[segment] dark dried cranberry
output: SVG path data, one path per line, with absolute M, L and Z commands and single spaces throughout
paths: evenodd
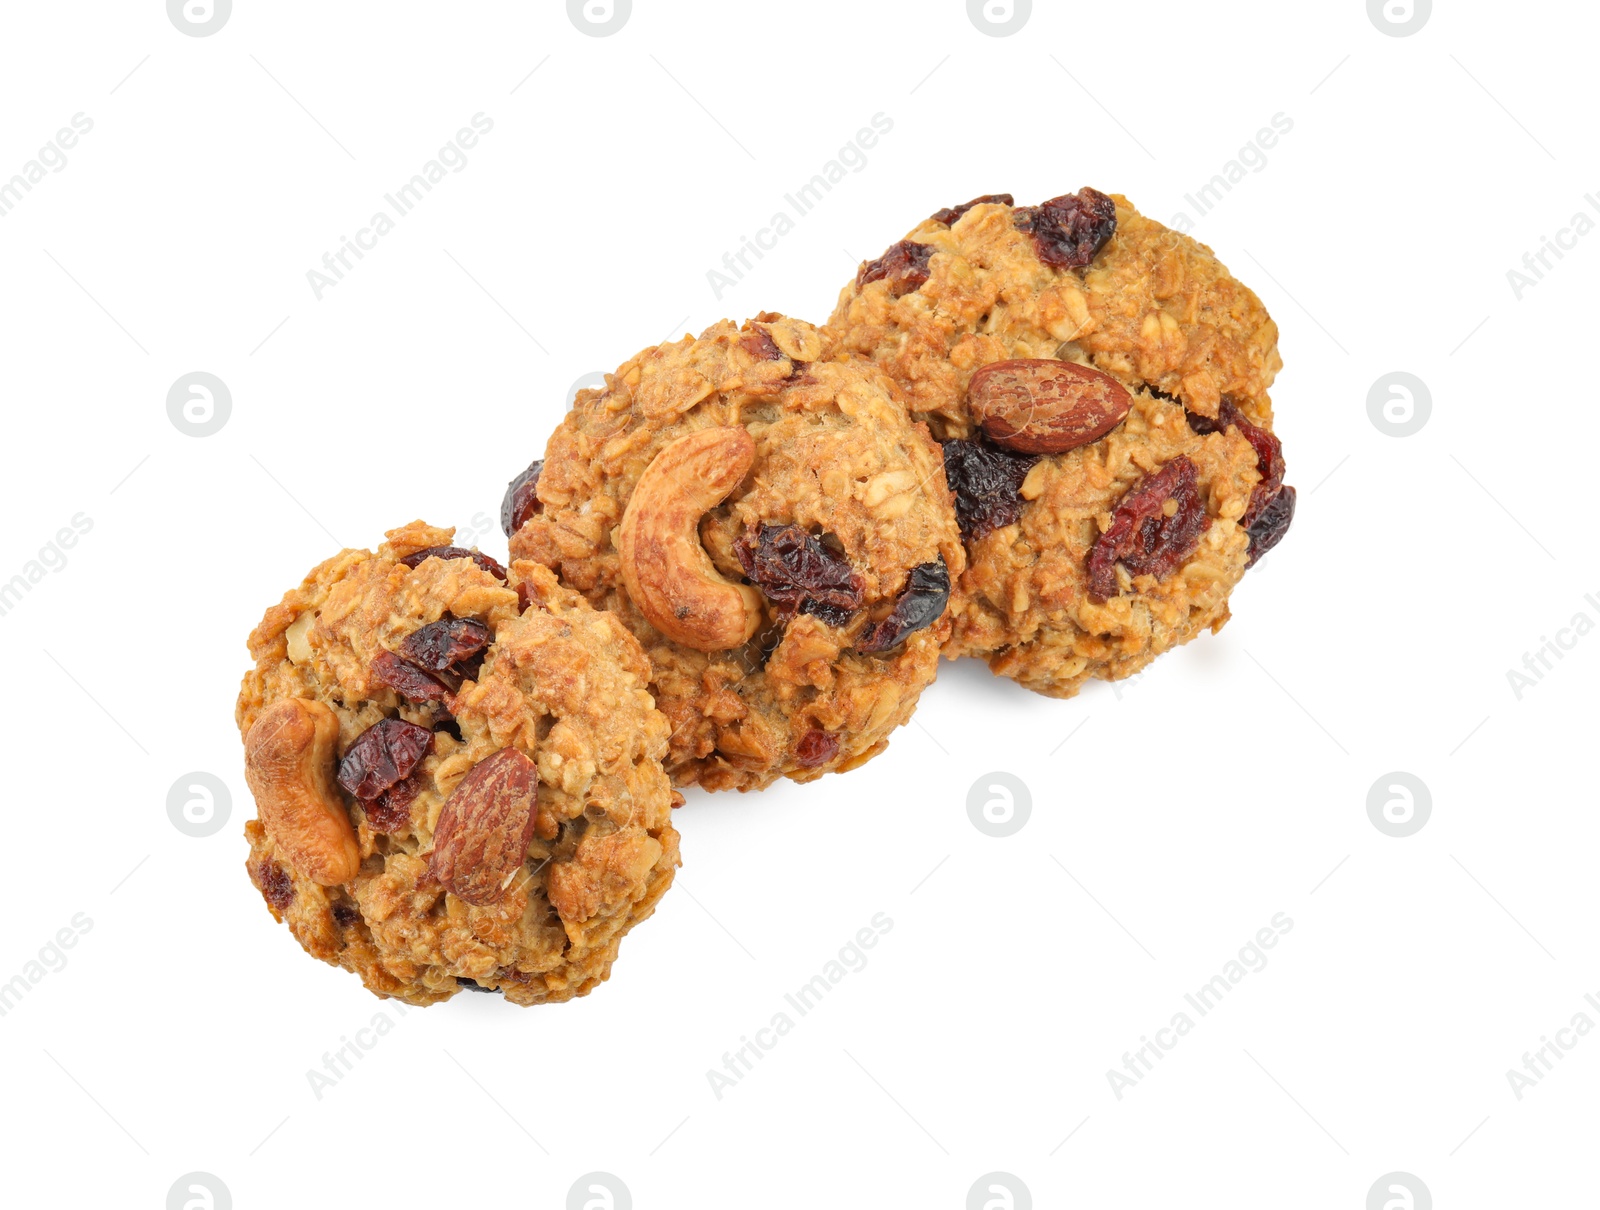
M 293 880 L 289 873 L 271 860 L 262 863 L 259 869 L 260 888 L 266 902 L 278 912 L 284 911 L 294 899 L 295 891 Z
M 374 658 L 370 668 L 370 678 L 374 684 L 391 689 L 411 702 L 444 701 L 451 691 L 436 678 L 390 652 L 381 652 Z
M 432 747 L 433 733 L 426 728 L 400 719 L 385 719 L 369 728 L 356 739 L 341 761 L 337 776 L 338 783 L 356 798 L 366 801 L 373 800 L 407 777 Z
M 1295 515 L 1297 492 L 1293 486 L 1284 486 L 1257 516 L 1249 529 L 1250 542 L 1248 566 L 1252 566 L 1268 551 L 1278 544 L 1289 529 Z
M 353 905 L 342 900 L 333 904 L 331 910 L 332 915 L 337 924 L 344 928 L 350 927 L 360 919 L 360 911 Z
M 1247 421 L 1238 407 L 1227 397 L 1219 405 L 1218 416 L 1214 419 L 1186 412 L 1190 428 L 1201 435 L 1224 430 L 1233 425 L 1250 444 L 1257 454 L 1257 468 L 1262 478 L 1253 491 L 1250 502 L 1239 523 L 1253 534 L 1258 522 L 1283 491 L 1283 479 L 1286 468 L 1280 440 L 1269 431 Z M 1259 549 L 1262 554 L 1280 539 L 1288 524 L 1286 518 L 1282 528 L 1268 545 Z M 1252 564 L 1258 556 L 1256 543 L 1252 537 Z M 1292 500 L 1287 504 L 1288 517 L 1292 519 L 1294 504 Z
M 457 559 L 471 559 L 480 567 L 503 582 L 507 580 L 506 569 L 494 559 L 480 552 L 455 546 L 435 546 L 418 551 L 399 561 L 409 568 L 414 569 L 431 556 L 446 560 Z
M 759 328 L 754 328 L 740 335 L 739 341 L 740 347 L 752 357 L 758 360 L 778 360 L 784 355 L 766 330 Z
M 406 637 L 400 645 L 399 652 L 407 661 L 425 670 L 439 672 L 482 653 L 491 641 L 491 633 L 486 625 L 473 619 L 443 618 L 437 621 L 426 624 Z
M 972 541 L 1020 520 L 1022 501 L 1018 492 L 1029 471 L 1040 458 L 1036 455 L 1013 453 L 976 440 L 957 440 L 942 442 L 947 483 L 956 496 L 955 504 L 958 521 L 964 540 Z
M 498 994 L 502 989 L 486 987 L 482 985 L 475 980 L 467 977 L 456 977 L 457 984 L 468 991 L 479 992 L 489 994 Z
M 814 768 L 826 764 L 836 756 L 840 746 L 840 739 L 837 734 L 818 729 L 810 729 L 799 739 L 795 750 L 796 760 L 804 768 Z
M 942 208 L 931 216 L 931 220 L 951 225 L 976 205 L 996 203 L 1010 206 L 1014 205 L 1014 197 L 1008 193 L 983 195 L 955 207 Z
M 1148 475 L 1127 491 L 1113 511 L 1111 526 L 1098 538 L 1088 557 L 1088 582 L 1090 598 L 1101 604 L 1119 594 L 1116 566 L 1120 561 L 1132 575 L 1150 575 L 1159 580 L 1171 575 L 1197 547 L 1200 534 L 1211 524 L 1199 492 L 1195 467 L 1187 456 L 1180 455 L 1159 471 Z M 1175 511 L 1168 516 L 1164 505 L 1170 500 L 1177 502 Z
M 539 511 L 540 505 L 536 495 L 536 489 L 543 465 L 543 459 L 534 461 L 508 484 L 501 506 L 500 521 L 502 529 L 508 538 L 514 535 L 529 518 Z
M 421 774 L 414 771 L 412 775 L 397 783 L 362 805 L 369 825 L 374 831 L 385 834 L 393 834 L 410 829 L 411 823 L 410 806 L 423 788 Z
M 864 265 L 858 273 L 857 288 L 881 279 L 888 280 L 890 295 L 896 297 L 917 290 L 930 276 L 929 261 L 935 250 L 932 246 L 902 240 L 888 249 L 879 259 Z
M 1116 230 L 1116 209 L 1111 197 L 1085 186 L 1076 194 L 1066 194 L 1049 200 L 1036 207 L 1017 208 L 1012 219 L 1016 227 L 1033 235 L 1037 254 L 1044 263 L 1058 269 L 1080 268 L 1088 265 Z
M 798 525 L 763 524 L 758 530 L 747 533 L 735 546 L 735 553 L 751 582 L 787 617 L 799 613 L 816 615 L 829 625 L 842 626 L 863 605 L 863 582 L 846 560 Z
M 864 652 L 878 652 L 892 648 L 912 633 L 931 625 L 944 613 L 950 592 L 950 579 L 947 567 L 942 558 L 913 568 L 906 587 L 896 602 L 889 616 L 870 626 L 863 632 L 856 645 L 857 650 Z

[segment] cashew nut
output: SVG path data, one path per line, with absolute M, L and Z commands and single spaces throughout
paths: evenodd
M 646 468 L 633 491 L 614 537 L 628 594 L 647 620 L 670 639 L 703 652 L 738 648 L 754 634 L 762 617 L 761 597 L 753 587 L 731 583 L 717 572 L 697 535 L 700 518 L 729 494 L 749 470 L 755 455 L 754 440 L 744 427 L 716 427 L 687 434 L 666 445 Z
M 255 798 L 262 823 L 277 846 L 285 852 L 296 871 L 327 887 L 353 879 L 360 866 L 360 848 L 334 777 L 335 759 L 340 729 L 337 717 L 326 704 L 308 699 L 283 699 L 264 710 L 245 736 L 246 780 Z

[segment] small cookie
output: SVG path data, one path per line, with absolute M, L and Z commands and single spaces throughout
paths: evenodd
M 1227 597 L 1245 569 L 1281 539 L 1293 517 L 1295 489 L 1284 487 L 1282 449 L 1272 432 L 1269 388 L 1280 366 L 1276 327 L 1253 293 L 1233 279 L 1205 246 L 1140 215 L 1124 198 L 1087 188 L 1032 207 L 1015 207 L 1009 195 L 989 195 L 932 215 L 846 285 L 824 334 L 830 354 L 867 357 L 887 371 L 941 441 L 968 551 L 969 569 L 958 585 L 955 632 L 946 654 L 985 657 L 995 671 L 1048 695 L 1070 697 L 1089 676 L 1116 680 L 1136 672 L 1158 654 L 1228 620 Z
M 537 565 L 505 569 L 485 555 L 451 546 L 452 531 L 414 523 L 390 532 L 378 551 L 346 550 L 326 561 L 266 613 L 248 641 L 256 666 L 243 679 L 236 712 L 259 818 L 246 824 L 249 875 L 273 912 L 312 956 L 353 971 L 376 994 L 426 1006 L 468 989 L 497 991 L 521 1006 L 584 995 L 607 978 L 623 934 L 650 915 L 680 862 L 669 810 L 678 799 L 661 766 L 669 726 L 646 692 L 649 668 L 638 645 L 617 619 L 594 610 Z
M 935 674 L 939 648 L 951 632 L 946 598 L 965 561 L 938 445 L 909 417 L 891 382 L 867 362 L 820 362 L 821 338 L 812 326 L 766 312 L 741 327 L 724 320 L 695 337 L 645 350 L 608 375 L 605 389 L 582 391 L 538 463 L 509 485 L 504 511 L 514 557 L 543 563 L 597 606 L 616 612 L 639 638 L 653 666 L 652 693 L 673 726 L 667 769 L 678 784 L 755 790 L 784 775 L 800 781 L 856 767 L 881 751 Z

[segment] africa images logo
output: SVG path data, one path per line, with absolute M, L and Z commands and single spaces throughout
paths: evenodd
M 232 9 L 232 0 L 167 0 L 167 12 L 172 24 L 183 34 L 194 38 L 206 37 L 219 31 L 228 22 Z
M 567 0 L 568 19 L 579 32 L 591 37 L 607 37 L 620 31 L 627 23 L 631 15 L 631 0 Z
M 970 21 L 979 32 L 991 37 L 1006 37 L 1019 32 L 1027 23 L 1032 13 L 1032 0 L 967 0 L 967 13 Z

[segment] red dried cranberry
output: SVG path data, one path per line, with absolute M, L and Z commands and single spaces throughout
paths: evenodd
M 451 691 L 436 678 L 390 652 L 381 652 L 374 658 L 370 668 L 370 678 L 375 685 L 391 689 L 411 702 L 444 701 Z
M 881 279 L 888 281 L 891 296 L 896 297 L 917 290 L 930 276 L 929 261 L 935 250 L 931 245 L 920 244 L 906 240 L 893 245 L 877 260 L 864 265 L 858 273 L 857 288 Z
M 1115 566 L 1120 561 L 1132 575 L 1150 575 L 1159 580 L 1171 575 L 1197 547 L 1200 534 L 1211 524 L 1199 492 L 1195 467 L 1187 456 L 1180 455 L 1159 471 L 1144 477 L 1123 496 L 1112 513 L 1112 524 L 1096 541 L 1088 557 L 1089 597 L 1100 604 L 1120 594 Z M 1168 516 L 1164 506 L 1168 500 L 1176 501 L 1176 511 Z
M 735 552 L 747 576 L 786 618 L 798 613 L 816 615 L 829 625 L 842 626 L 863 605 L 863 582 L 846 560 L 798 525 L 763 524 L 759 529 L 745 534 L 735 546 Z
M 1203 434 L 1224 431 L 1232 425 L 1250 443 L 1257 455 L 1257 468 L 1262 478 L 1252 493 L 1251 500 L 1239 524 L 1249 529 L 1281 491 L 1286 468 L 1279 439 L 1268 430 L 1250 423 L 1232 400 L 1224 397 L 1219 406 L 1218 415 L 1214 420 L 1189 411 L 1186 415 L 1191 430 Z
M 1007 192 L 1002 194 L 982 195 L 955 207 L 942 208 L 931 216 L 932 221 L 952 225 L 971 209 L 980 204 L 1002 204 L 1008 206 L 1014 205 L 1013 196 Z
M 339 926 L 347 928 L 356 923 L 360 918 L 360 913 L 355 906 L 341 900 L 332 905 L 331 912 L 334 919 Z
M 432 747 L 433 733 L 426 728 L 400 719 L 385 719 L 369 728 L 356 739 L 341 761 L 337 776 L 338 783 L 355 797 L 370 802 L 407 777 Z
M 431 556 L 446 560 L 457 559 L 471 559 L 480 567 L 503 582 L 507 580 L 506 569 L 494 559 L 480 552 L 455 546 L 436 546 L 417 551 L 399 561 L 409 568 L 414 569 Z
M 752 357 L 758 360 L 778 360 L 784 355 L 766 330 L 759 328 L 754 328 L 740 335 L 739 341 L 740 347 Z
M 889 616 L 867 628 L 857 642 L 856 649 L 863 652 L 880 652 L 894 647 L 912 633 L 931 625 L 944 613 L 950 592 L 950 578 L 943 558 L 912 568 L 907 585 L 896 602 Z
M 518 598 L 518 613 L 525 613 L 533 602 L 533 593 L 526 582 L 519 581 L 516 587 Z
M 1293 486 L 1284 486 L 1257 516 L 1249 529 L 1250 542 L 1248 566 L 1252 566 L 1268 551 L 1278 544 L 1289 529 L 1295 515 L 1297 492 Z
M 362 805 L 369 825 L 374 831 L 385 834 L 393 834 L 409 829 L 411 822 L 410 806 L 423 789 L 421 775 L 415 770 L 412 774 Z
M 1022 501 L 1018 493 L 1029 471 L 1039 459 L 1038 455 L 1020 454 L 998 448 L 977 440 L 956 439 L 941 443 L 948 487 L 955 493 L 955 508 L 964 540 L 972 541 L 1020 520 Z
M 266 902 L 278 912 L 285 911 L 294 898 L 295 890 L 292 877 L 280 866 L 269 860 L 263 862 L 259 868 L 260 889 Z
M 508 538 L 514 535 L 528 519 L 539 511 L 540 505 L 536 495 L 537 484 L 543 467 L 543 459 L 534 461 L 508 484 L 502 502 L 500 514 L 501 527 Z
M 437 621 L 426 624 L 406 637 L 400 645 L 399 652 L 407 661 L 427 671 L 442 671 L 482 653 L 491 641 L 491 633 L 487 625 L 472 619 L 443 618 Z
M 1037 256 L 1044 263 L 1058 269 L 1080 268 L 1089 265 L 1116 230 L 1116 207 L 1110 196 L 1085 186 L 1076 194 L 1066 194 L 1049 200 L 1036 207 L 1017 208 L 1012 219 L 1017 229 L 1033 234 Z
M 836 734 L 818 729 L 809 729 L 796 744 L 795 754 L 797 763 L 806 768 L 815 768 L 827 763 L 835 757 L 840 747 L 840 737 Z

